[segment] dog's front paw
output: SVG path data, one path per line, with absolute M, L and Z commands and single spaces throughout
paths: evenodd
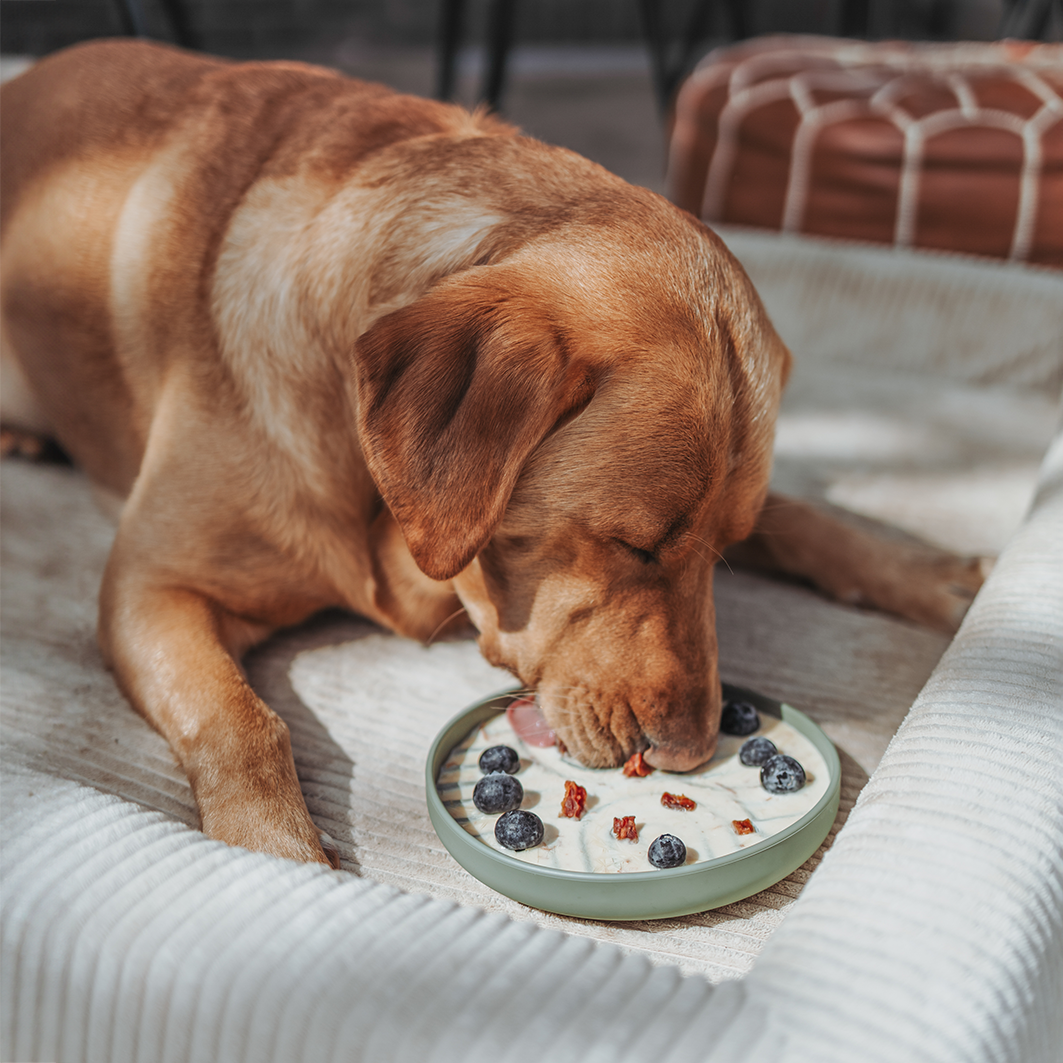
M 305 810 L 295 805 L 285 806 L 275 801 L 257 802 L 245 794 L 222 802 L 200 799 L 202 829 L 210 838 L 235 846 L 305 863 L 319 863 L 334 869 L 339 869 L 339 851 L 333 839 L 315 826 Z
M 971 603 L 993 566 L 992 559 L 983 557 L 963 558 L 949 554 L 916 550 L 898 550 L 867 584 L 842 597 L 853 604 L 868 605 L 895 614 L 947 634 L 954 634 L 959 627 Z
M 918 605 L 918 611 L 924 615 L 913 615 L 912 618 L 951 635 L 958 629 L 970 605 L 992 568 L 994 561 L 987 557 L 961 558 L 951 557 L 933 559 L 928 566 L 925 577 L 926 596 Z

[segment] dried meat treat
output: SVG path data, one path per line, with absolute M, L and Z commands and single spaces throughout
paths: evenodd
M 580 819 L 585 810 L 587 795 L 586 789 L 573 781 L 566 780 L 564 797 L 561 805 L 560 816 L 564 817 Z
M 627 816 L 619 818 L 614 817 L 613 824 L 613 832 L 618 840 L 622 840 L 626 839 L 637 842 L 638 840 L 638 830 L 636 825 L 634 816 Z
M 654 769 L 646 763 L 643 757 L 643 753 L 640 751 L 632 755 L 623 766 L 623 774 L 628 777 L 644 777 L 649 775 Z
M 733 820 L 732 825 L 734 830 L 737 835 L 747 835 L 756 832 L 749 818 L 743 820 Z
M 693 811 L 697 806 L 695 801 L 683 795 L 674 795 L 667 792 L 663 792 L 661 800 L 661 804 L 665 807 L 672 809 L 680 809 L 688 811 Z

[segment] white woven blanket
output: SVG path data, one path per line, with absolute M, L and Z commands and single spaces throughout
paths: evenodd
M 807 589 L 721 571 L 717 590 L 723 676 L 786 699 L 818 719 L 842 751 L 843 799 L 832 848 L 771 890 L 713 913 L 645 924 L 609 924 L 547 916 L 496 896 L 453 863 L 433 834 L 423 802 L 424 754 L 437 729 L 463 705 L 508 684 L 464 641 L 421 648 L 347 617 L 329 616 L 275 639 L 247 661 L 252 683 L 289 723 L 303 787 L 314 819 L 341 844 L 345 869 L 337 874 L 224 847 L 199 835 L 188 786 L 165 745 L 125 704 L 100 664 L 93 637 L 96 587 L 111 535 L 78 473 L 8 464 L 3 469 L 3 937 L 0 1054 L 4 1060 L 620 1060 L 624 1059 L 935 1060 L 1055 1061 L 1063 1033 L 1063 793 L 1057 761 L 1063 738 L 1063 444 L 1045 465 L 1035 506 L 936 672 L 946 639 L 902 622 L 829 604 Z M 730 233 L 801 364 L 779 431 L 779 483 L 845 503 L 958 548 L 995 549 L 1021 519 L 1054 416 L 1051 394 L 1063 368 L 1063 285 L 1055 275 L 925 257 L 838 248 Z M 949 345 L 949 324 L 981 313 L 984 344 L 964 330 L 968 359 Z M 896 306 L 909 306 L 926 327 L 908 330 Z M 987 309 L 986 291 L 1014 294 Z

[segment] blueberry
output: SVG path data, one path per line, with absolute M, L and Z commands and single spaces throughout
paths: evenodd
M 793 758 L 784 754 L 775 754 L 766 760 L 761 769 L 760 775 L 762 786 L 771 793 L 787 793 L 797 791 L 805 785 L 806 777 L 803 767 Z
M 730 735 L 741 736 L 751 734 L 759 728 L 760 724 L 759 716 L 754 706 L 747 702 L 739 701 L 729 701 L 724 704 L 722 714 L 720 728 L 722 732 Z
M 686 859 L 686 846 L 681 840 L 670 834 L 663 834 L 651 843 L 648 850 L 648 858 L 651 864 L 658 868 L 669 868 L 676 867 L 684 863 Z
M 484 776 L 476 783 L 473 793 L 473 802 L 480 811 L 489 814 L 496 814 L 518 808 L 523 799 L 523 788 L 520 782 L 511 776 L 501 772 L 494 772 Z
M 544 829 L 541 819 L 533 812 L 520 809 L 507 812 L 496 821 L 494 833 L 497 841 L 505 848 L 516 851 L 524 850 L 536 846 L 543 841 Z
M 739 758 L 742 764 L 748 766 L 760 766 L 772 756 L 777 753 L 777 748 L 772 741 L 761 735 L 747 740 L 739 750 Z
M 520 769 L 520 758 L 516 751 L 506 745 L 497 745 L 484 750 L 479 759 L 479 767 L 483 773 L 502 772 L 513 775 Z

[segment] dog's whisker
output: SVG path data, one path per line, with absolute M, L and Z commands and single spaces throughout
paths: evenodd
M 462 606 L 443 620 L 432 633 L 426 641 L 425 646 L 432 645 L 436 637 L 450 622 L 466 611 L 466 607 Z
M 551 698 L 563 696 L 570 696 L 570 692 L 575 692 L 582 688 L 575 684 L 570 686 L 551 687 L 550 692 Z M 530 688 L 524 688 L 520 690 L 511 692 L 510 696 L 516 699 L 529 696 L 538 696 L 540 691 Z
M 694 533 L 690 533 L 691 538 L 695 541 L 700 543 L 709 549 L 727 568 L 733 575 L 733 570 L 722 552 L 717 549 L 702 537 Z

